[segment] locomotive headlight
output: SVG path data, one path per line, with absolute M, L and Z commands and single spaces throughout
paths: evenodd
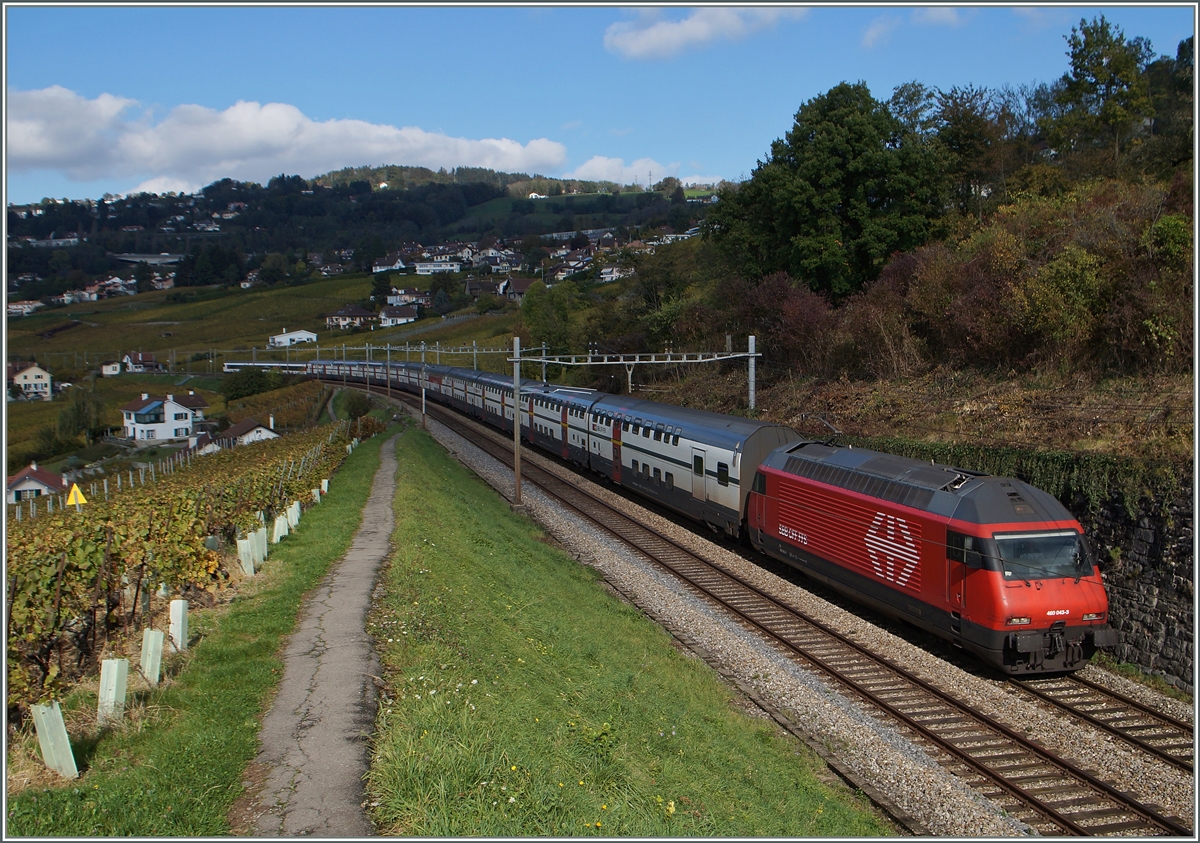
M 1094 621 L 1103 620 L 1104 616 L 1104 613 L 1086 613 L 1082 615 L 1082 620 L 1087 621 Z
M 1009 625 L 1027 625 L 1031 623 L 1031 617 L 1011 617 L 1005 622 Z

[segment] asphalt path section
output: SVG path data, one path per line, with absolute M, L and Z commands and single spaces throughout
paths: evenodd
M 263 719 L 260 735 L 260 753 L 247 771 L 247 791 L 230 816 L 234 833 L 249 836 L 304 836 L 349 838 L 370 836 L 375 832 L 366 812 L 363 779 L 369 764 L 369 739 L 374 727 L 377 694 L 374 677 L 380 673 L 373 643 L 364 627 L 379 568 L 387 553 L 394 522 L 392 507 L 397 467 L 394 435 L 381 447 L 380 462 L 360 526 L 347 553 L 306 600 L 298 626 L 285 645 L 283 675 L 275 699 Z

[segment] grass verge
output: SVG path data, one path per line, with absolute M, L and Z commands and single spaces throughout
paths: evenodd
M 387 687 L 381 702 L 367 792 L 380 834 L 423 836 L 864 836 L 890 833 L 865 802 L 819 781 L 824 765 L 804 745 L 766 720 L 750 718 L 733 706 L 733 695 L 704 663 L 678 651 L 662 629 L 604 590 L 597 573 L 571 559 L 528 520 L 513 515 L 504 501 L 420 430 L 412 430 L 399 445 L 393 556 L 380 582 L 370 623 L 379 642 Z
M 1136 665 L 1119 661 L 1107 653 L 1097 652 L 1092 659 L 1095 664 L 1114 674 L 1143 685 L 1165 696 L 1191 704 L 1195 701 L 1193 695 L 1170 684 L 1160 676 L 1146 673 L 1142 668 Z
M 257 753 L 258 718 L 282 675 L 281 645 L 294 627 L 302 600 L 350 546 L 377 469 L 381 444 L 394 430 L 361 443 L 331 480 L 329 496 L 306 513 L 298 529 L 272 550 L 271 561 L 247 589 L 223 610 L 192 612 L 189 621 L 193 642 L 166 684 L 130 694 L 123 727 L 102 730 L 95 727 L 96 689 L 82 689 L 64 702 L 64 715 L 81 775 L 77 780 L 10 792 L 6 803 L 8 836 L 88 837 L 99 836 L 213 836 L 229 834 L 227 812 L 242 790 L 242 772 Z M 10 746 L 10 783 L 13 753 L 34 755 L 36 744 L 31 727 Z

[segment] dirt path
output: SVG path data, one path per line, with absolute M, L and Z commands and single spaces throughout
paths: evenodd
M 362 778 L 369 763 L 368 737 L 372 733 L 376 709 L 376 693 L 373 677 L 379 675 L 378 660 L 364 626 L 378 569 L 387 553 L 394 522 L 392 508 L 397 466 L 394 435 L 381 448 L 381 459 L 360 527 L 349 550 L 308 598 L 298 625 L 284 649 L 285 670 L 275 700 L 263 718 L 259 755 L 246 771 L 246 792 L 230 812 L 231 833 L 240 836 L 309 836 L 348 838 L 370 836 L 374 830 L 365 810 Z

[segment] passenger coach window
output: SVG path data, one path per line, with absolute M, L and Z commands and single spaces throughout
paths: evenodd
M 666 488 L 669 492 L 674 489 L 673 474 L 670 472 L 666 472 L 665 477 Z
M 632 460 L 631 467 L 635 475 L 639 469 L 639 464 L 638 460 Z
M 680 437 L 680 435 L 677 431 L 674 435 L 673 440 L 673 445 L 679 445 Z
M 729 470 L 727 464 L 718 462 L 717 467 L 717 476 L 719 484 L 725 486 L 729 485 Z
M 704 474 L 704 462 L 702 456 L 697 455 L 693 457 L 693 472 L 695 476 L 702 477 Z
M 661 481 L 661 470 L 657 467 L 653 469 L 654 479 L 656 483 Z
M 630 431 L 629 430 L 629 422 L 625 420 L 622 424 L 622 430 L 626 432 Z
M 983 568 L 983 563 L 981 552 L 981 540 L 975 537 L 948 530 L 947 535 L 947 556 L 950 560 L 960 562 L 971 568 Z

